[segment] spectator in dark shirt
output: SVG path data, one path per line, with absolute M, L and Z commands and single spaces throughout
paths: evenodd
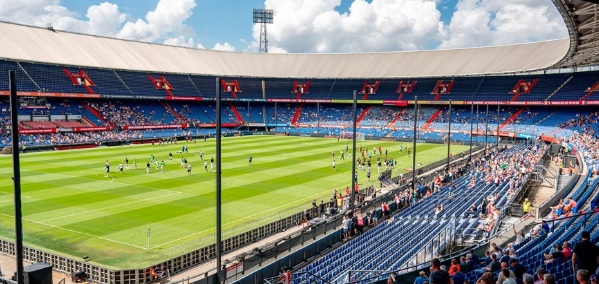
M 451 276 L 451 280 L 453 280 L 453 284 L 464 284 L 465 278 L 465 274 L 460 271 L 458 271 Z
M 449 283 L 450 279 L 450 277 L 447 271 L 441 270 L 440 265 L 441 267 L 440 260 L 435 258 L 431 262 L 431 273 L 429 277 L 429 283 L 432 284 L 445 284 Z
M 500 270 L 501 268 L 501 266 L 498 260 L 497 261 L 497 256 L 494 254 L 490 254 L 491 261 L 486 267 L 479 269 L 476 270 L 476 274 L 479 275 L 485 272 L 490 272 L 492 273 Z
M 584 269 L 590 272 L 595 272 L 599 261 L 599 247 L 598 247 L 590 241 L 590 233 L 587 231 L 583 231 L 581 234 L 582 241 L 576 243 L 573 250 L 572 259 L 572 268 L 574 273 L 579 269 Z
M 546 233 L 550 233 L 551 231 L 550 227 L 549 226 L 545 220 L 542 220 L 542 228 Z
M 512 259 L 510 261 L 511 270 L 513 271 L 516 278 L 516 283 L 518 284 L 522 284 L 523 282 L 523 276 L 526 272 L 526 268 L 521 264 L 520 264 L 518 259 L 516 258 Z

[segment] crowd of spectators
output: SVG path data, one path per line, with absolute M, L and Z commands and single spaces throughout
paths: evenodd
M 541 157 L 545 152 L 547 146 L 538 144 L 530 151 L 494 151 L 479 160 L 473 162 L 474 170 L 470 179 L 469 188 L 473 188 L 476 184 L 483 183 L 497 187 L 507 182 L 509 187 L 504 197 L 497 194 L 490 195 L 484 200 L 480 206 L 473 204 L 468 214 L 480 214 L 479 224 L 477 228 L 484 235 L 488 236 L 498 222 L 501 212 L 501 208 L 497 207 L 501 200 L 506 200 L 501 204 L 509 204 L 511 200 L 515 197 L 517 191 L 527 178 L 532 171 L 535 165 L 535 161 L 539 161 Z
M 112 141 L 129 141 L 143 138 L 144 134 L 142 131 L 106 131 L 102 132 L 67 132 L 43 134 L 33 134 L 24 136 L 21 144 L 25 143 L 27 145 L 58 145 L 75 144 L 94 143 Z M 7 146 L 9 141 L 3 139 L 2 143 Z
M 593 112 L 591 113 L 586 115 L 576 114 L 575 118 L 573 118 L 567 121 L 563 122 L 558 125 L 558 127 L 562 128 L 583 127 L 590 125 L 597 124 L 599 121 L 599 112 Z
M 567 144 L 568 143 L 575 145 L 576 149 L 581 152 L 585 159 L 585 162 L 596 170 L 599 165 L 599 140 L 594 130 L 591 129 L 586 132 L 580 133 L 575 131 L 569 138 L 565 140 Z
M 179 117 L 173 115 L 162 106 L 160 105 L 148 104 L 142 105 L 138 104 L 132 106 L 120 101 L 88 101 L 88 105 L 97 111 L 107 120 L 118 126 L 129 126 L 152 125 L 179 124 L 184 123 L 186 119 L 183 116 Z
M 104 118 L 118 126 L 135 125 L 149 125 L 154 124 L 151 119 L 152 116 L 156 114 L 153 110 L 146 114 L 144 109 L 141 109 L 141 106 L 130 107 L 118 101 L 106 101 L 102 102 L 90 101 L 88 105 L 98 111 Z
M 528 271 L 526 267 L 520 263 L 514 249 L 505 250 L 493 242 L 484 257 L 479 257 L 472 249 L 466 254 L 458 258 L 451 259 L 449 269 L 436 258 L 431 261 L 430 273 L 428 277 L 424 271 L 420 271 L 413 284 L 422 284 L 426 283 L 435 284 L 449 283 L 456 284 L 470 283 L 468 275 L 474 274 L 476 278 L 476 284 L 556 284 L 560 279 L 548 271 L 543 265 L 538 267 L 534 271 Z M 599 277 L 599 267 L 597 259 L 599 258 L 599 247 L 590 242 L 590 232 L 584 231 L 579 242 L 571 250 L 569 241 L 564 242 L 563 245 L 556 245 L 549 253 L 545 253 L 545 265 L 551 263 L 564 263 L 571 262 L 571 267 L 565 268 L 572 270 L 577 283 L 582 284 L 596 284 Z M 392 273 L 386 282 L 392 284 L 397 283 L 398 277 Z
M 403 111 L 396 108 L 381 106 L 372 106 L 367 113 L 362 121 L 361 125 L 369 125 L 377 127 L 386 127 L 393 120 L 395 116 L 399 113 L 403 114 Z

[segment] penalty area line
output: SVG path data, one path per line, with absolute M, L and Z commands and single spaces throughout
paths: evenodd
M 53 228 L 70 232 L 82 235 L 111 242 L 136 248 L 141 249 L 147 250 L 147 248 L 142 246 L 139 246 L 128 243 L 115 240 L 95 235 L 78 231 L 58 226 L 42 223 L 44 222 L 35 221 L 23 218 L 23 220 L 29 222 Z M 0 215 L 5 216 L 10 218 L 14 218 L 14 216 L 6 214 L 0 213 Z

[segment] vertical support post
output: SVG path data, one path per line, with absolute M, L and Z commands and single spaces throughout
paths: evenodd
M 418 99 L 415 95 L 414 104 L 415 113 L 414 118 L 413 141 L 413 149 L 412 170 L 412 190 L 416 189 L 415 185 L 416 183 L 416 146 L 417 134 L 418 114 Z
M 472 101 L 471 104 L 471 111 L 470 126 L 470 142 L 469 153 L 469 157 L 468 162 L 472 161 L 472 152 L 473 144 L 472 146 L 473 140 L 473 117 L 474 105 Z
M 317 103 L 317 133 L 319 133 L 320 129 L 320 105 L 318 101 Z
M 452 102 L 450 98 L 449 102 L 448 117 L 449 122 L 448 129 L 448 135 L 447 158 L 447 173 L 449 173 L 450 169 L 450 162 L 451 156 L 450 152 L 451 140 L 451 121 L 452 117 L 451 114 Z
M 498 104 L 497 113 L 498 117 L 496 137 L 497 141 L 496 142 L 497 149 L 499 147 L 499 143 L 500 135 L 499 131 L 500 129 L 499 119 L 500 111 L 500 104 Z
M 486 109 L 485 126 L 485 155 L 487 154 L 488 136 L 488 129 L 489 111 L 489 106 L 487 103 Z
M 476 107 L 476 123 L 477 121 L 476 126 L 477 134 L 479 131 L 479 120 L 480 122 L 479 117 L 479 104 L 477 104 Z M 477 141 L 479 140 L 477 137 Z
M 357 181 L 355 177 L 356 173 L 356 147 L 357 125 L 357 90 L 353 90 L 353 111 L 352 118 L 353 122 L 352 131 L 352 171 L 351 180 L 352 180 L 351 184 L 352 188 L 351 187 L 350 207 L 350 211 L 353 215 L 354 211 L 355 197 L 355 190 Z
M 433 238 L 431 238 L 430 243 L 430 259 L 431 261 L 434 257 L 434 243 Z
M 216 266 L 218 279 L 219 283 L 225 283 L 225 278 L 222 272 L 222 229 L 221 225 L 222 221 L 222 202 L 221 198 L 222 194 L 221 187 L 221 140 L 222 136 L 221 121 L 221 93 L 220 78 L 216 78 Z
M 250 101 L 248 101 L 247 108 L 247 112 L 245 121 L 247 128 L 248 133 L 250 131 L 249 126 L 249 122 L 248 122 L 250 118 Z
M 438 234 L 437 253 L 437 257 L 441 256 L 440 255 L 441 238 L 441 234 Z
M 12 158 L 13 162 L 14 201 L 15 215 L 15 230 L 16 250 L 17 284 L 23 284 L 24 282 L 23 251 L 22 217 L 21 199 L 20 172 L 19 142 L 18 123 L 18 103 L 16 83 L 16 72 L 10 69 L 9 73 L 10 95 L 11 125 L 11 133 L 13 152 Z

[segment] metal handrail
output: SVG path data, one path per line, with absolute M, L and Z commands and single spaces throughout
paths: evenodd
M 328 284 L 332 283 L 310 272 L 306 272 L 308 271 L 304 272 L 299 272 L 291 275 L 293 276 L 291 277 L 303 275 L 308 275 L 309 277 L 307 278 L 315 278 L 321 282 L 319 283 L 330 283 Z M 280 278 L 280 276 L 276 276 L 272 277 L 264 279 L 264 283 L 266 284 L 270 284 L 279 283 L 278 281 Z

